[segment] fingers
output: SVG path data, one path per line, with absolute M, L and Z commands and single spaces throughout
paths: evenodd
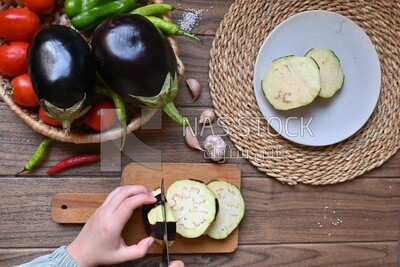
M 122 204 L 124 200 L 130 197 L 138 194 L 143 193 L 151 195 L 149 191 L 146 187 L 139 185 L 134 185 L 130 186 L 127 186 L 119 187 L 109 194 L 109 195 L 106 199 L 103 204 L 103 206 L 107 206 L 108 210 L 113 213 Z
M 149 248 L 154 242 L 154 238 L 152 237 L 149 237 L 142 239 L 139 243 L 134 245 L 125 247 L 120 250 L 119 249 L 118 256 L 121 260 L 126 261 L 133 260 L 141 258 L 145 256 Z
M 114 213 L 113 217 L 115 218 L 119 225 L 123 227 L 126 223 L 131 217 L 134 210 L 139 207 L 143 205 L 151 204 L 156 202 L 156 198 L 150 194 L 142 193 L 130 197 L 126 199 L 125 200 L 117 209 Z
M 182 261 L 177 260 L 170 262 L 170 263 L 169 267 L 184 267 L 184 263 Z
M 122 187 L 119 187 L 115 188 L 112 192 L 111 191 L 108 195 L 105 200 L 102 204 L 104 206 L 108 204 L 112 197 L 122 189 Z

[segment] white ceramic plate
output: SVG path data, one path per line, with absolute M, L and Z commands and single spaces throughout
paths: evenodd
M 254 85 L 255 95 L 259 106 L 265 118 L 274 130 L 285 138 L 299 144 L 315 146 L 322 146 L 334 144 L 348 138 L 359 130 L 366 122 L 371 115 L 378 101 L 381 85 L 381 73 L 379 60 L 376 50 L 369 38 L 361 28 L 351 20 L 344 16 L 333 12 L 318 10 L 299 13 L 289 18 L 276 27 L 267 37 L 261 47 L 255 64 L 254 77 Z M 261 82 L 269 66 L 274 59 L 288 55 L 304 55 L 310 48 L 328 48 L 334 51 L 340 60 L 345 76 L 344 86 L 332 98 L 324 99 L 317 97 L 312 103 L 307 106 L 287 111 L 281 111 L 274 109 L 264 97 L 261 86 Z

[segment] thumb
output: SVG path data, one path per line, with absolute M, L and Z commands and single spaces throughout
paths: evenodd
M 152 237 L 148 237 L 143 239 L 137 243 L 137 244 L 126 247 L 121 251 L 120 252 L 120 258 L 125 260 L 123 261 L 126 261 L 133 260 L 141 258 L 145 256 L 149 248 L 154 242 L 154 238 Z

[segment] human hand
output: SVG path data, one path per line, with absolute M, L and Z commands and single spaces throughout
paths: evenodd
M 154 240 L 151 236 L 143 239 L 137 244 L 128 247 L 120 235 L 125 225 L 132 215 L 133 210 L 145 204 L 151 204 L 157 201 L 155 198 L 144 186 L 135 185 L 128 186 L 119 187 L 109 194 L 103 203 L 90 218 L 84 226 L 79 234 L 71 244 L 67 246 L 67 251 L 81 266 L 86 267 L 96 266 L 102 264 L 114 264 L 137 259 L 145 256 L 149 247 L 153 244 Z M 177 267 L 182 265 L 172 265 Z

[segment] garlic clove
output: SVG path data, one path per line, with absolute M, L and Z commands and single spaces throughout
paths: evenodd
M 215 114 L 213 109 L 207 109 L 203 110 L 200 116 L 199 123 L 205 124 L 207 123 L 211 123 L 215 118 Z
M 187 145 L 192 148 L 199 150 L 204 151 L 201 147 L 197 138 L 193 133 L 190 127 L 191 126 L 186 126 L 185 129 L 185 140 Z
M 196 101 L 199 97 L 201 94 L 201 87 L 199 82 L 198 81 L 198 80 L 191 78 L 190 78 L 186 80 L 186 82 L 192 94 L 193 98 L 192 103 Z

